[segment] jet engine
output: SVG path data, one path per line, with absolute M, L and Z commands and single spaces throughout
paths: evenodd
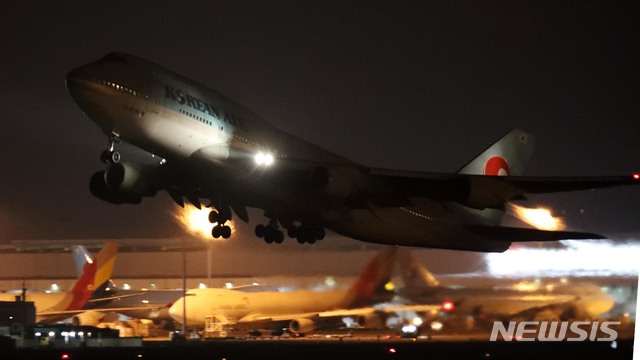
M 301 318 L 303 319 L 292 319 L 289 325 L 289 329 L 293 332 L 299 334 L 303 334 L 315 330 L 315 325 L 312 319 Z
M 102 312 L 93 310 L 90 310 L 73 316 L 71 319 L 72 324 L 78 326 L 95 326 L 102 322 L 105 318 L 107 314 Z
M 117 163 L 112 165 L 105 171 L 101 171 L 94 174 L 90 181 L 90 190 L 92 194 L 102 200 L 115 204 L 120 204 L 124 203 L 131 204 L 137 204 L 141 202 L 142 197 L 155 195 L 156 191 L 149 181 L 152 180 L 152 173 L 155 168 L 147 165 L 143 165 L 127 163 Z
M 386 320 L 381 314 L 375 313 L 370 314 L 362 315 L 356 319 L 356 323 L 359 328 L 372 329 L 378 329 L 386 327 Z

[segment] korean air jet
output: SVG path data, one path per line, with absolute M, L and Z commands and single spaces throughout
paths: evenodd
M 600 188 L 640 183 L 638 175 L 602 177 L 525 177 L 524 170 L 532 154 L 535 142 L 534 135 L 520 129 L 513 129 L 454 174 L 437 174 L 378 169 L 363 166 L 276 128 L 256 114 L 215 90 L 141 58 L 121 53 L 112 53 L 96 61 L 73 70 L 66 77 L 70 94 L 87 116 L 97 124 L 108 138 L 107 148 L 101 156 L 107 168 L 94 174 L 89 184 L 94 196 L 114 204 L 134 204 L 163 190 L 182 207 L 186 199 L 197 207 L 211 207 L 212 237 L 229 238 L 232 229 L 226 223 L 234 217 L 249 222 L 247 208 L 262 209 L 268 221 L 255 227 L 255 235 L 269 243 L 281 243 L 287 235 L 301 243 L 313 243 L 324 238 L 326 229 L 361 241 L 419 247 L 494 252 L 503 252 L 515 241 L 551 241 L 563 239 L 594 239 L 603 237 L 596 234 L 500 226 L 508 202 L 525 199 L 526 193 L 543 193 Z M 159 160 L 153 166 L 127 162 L 116 149 L 120 141 L 125 141 L 146 151 Z

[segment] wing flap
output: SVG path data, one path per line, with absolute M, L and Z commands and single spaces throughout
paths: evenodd
M 542 242 L 547 241 L 570 240 L 599 239 L 605 239 L 605 237 L 599 234 L 582 232 L 566 231 L 551 231 L 527 228 L 505 227 L 500 227 L 476 225 L 467 225 L 466 227 L 472 232 L 494 241 L 507 242 Z

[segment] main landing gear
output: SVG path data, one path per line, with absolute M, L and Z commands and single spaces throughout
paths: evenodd
M 101 159 L 103 163 L 114 164 L 118 163 L 121 159 L 121 155 L 115 149 L 115 145 L 120 142 L 118 134 L 110 134 L 107 146 L 107 150 L 103 151 L 101 154 Z
M 296 238 L 298 243 L 301 244 L 307 243 L 312 244 L 318 240 L 322 240 L 325 236 L 325 231 L 323 227 L 306 225 L 297 226 L 293 224 L 287 227 L 287 235 L 291 238 Z M 260 238 L 264 238 L 265 242 L 270 244 L 275 243 L 279 244 L 283 242 L 284 238 L 284 233 L 278 227 L 278 222 L 272 219 L 267 226 L 260 224 L 255 227 L 255 235 Z
M 278 224 L 276 220 L 271 220 L 267 226 L 260 224 L 255 227 L 255 232 L 256 236 L 260 238 L 264 238 L 265 242 L 270 244 L 274 242 L 278 244 L 282 243 L 284 240 L 284 233 L 278 229 Z
M 212 236 L 217 239 L 221 237 L 227 240 L 231 235 L 231 228 L 227 225 L 225 225 L 226 221 L 231 220 L 232 216 L 231 210 L 227 206 L 226 208 L 222 207 L 219 211 L 213 210 L 209 213 L 209 222 L 216 225 L 212 229 Z

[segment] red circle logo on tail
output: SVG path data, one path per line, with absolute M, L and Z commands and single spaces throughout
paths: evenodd
M 506 160 L 499 156 L 494 156 L 489 159 L 486 163 L 484 169 L 484 175 L 505 176 L 509 175 L 509 166 L 506 161 Z

